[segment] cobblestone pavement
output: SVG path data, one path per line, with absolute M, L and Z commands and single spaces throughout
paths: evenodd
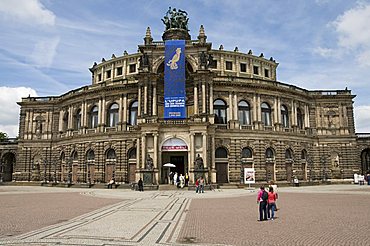
M 279 189 L 279 194 L 277 218 L 273 221 L 258 222 L 258 208 L 256 202 L 256 190 L 238 189 L 209 191 L 203 194 L 196 194 L 190 191 L 152 191 L 138 192 L 123 190 L 72 189 L 37 187 L 0 187 L 0 213 L 1 217 L 0 230 L 0 245 L 361 245 L 369 245 L 370 197 L 370 186 L 342 185 L 330 185 L 332 186 L 290 187 Z

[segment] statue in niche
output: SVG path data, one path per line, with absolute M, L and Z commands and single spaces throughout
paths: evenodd
M 206 67 L 207 65 L 207 57 L 204 51 L 202 51 L 200 55 L 200 66 L 202 67 Z
M 149 65 L 149 58 L 147 54 L 146 53 L 142 53 L 144 54 L 139 58 L 139 67 L 141 68 L 150 66 Z
M 200 155 L 199 153 L 198 155 L 195 159 L 194 164 L 194 166 L 196 170 L 200 170 L 204 169 L 203 159 Z
M 150 155 L 149 153 L 146 160 L 146 169 L 148 170 L 152 170 L 153 168 L 153 160 Z

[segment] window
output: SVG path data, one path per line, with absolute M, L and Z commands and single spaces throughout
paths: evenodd
M 78 155 L 77 151 L 74 151 L 72 154 L 72 160 L 74 161 L 78 161 Z
M 138 101 L 134 101 L 131 105 L 130 107 L 129 116 L 129 124 L 132 125 L 137 125 L 138 108 Z
M 253 74 L 258 75 L 259 75 L 259 67 L 257 66 L 253 66 Z
M 133 148 L 129 150 L 128 155 L 128 159 L 136 159 L 136 148 Z
M 106 154 L 106 158 L 109 160 L 116 159 L 116 154 L 114 149 L 111 148 L 107 150 Z
M 270 71 L 267 69 L 265 69 L 265 77 L 269 78 L 270 76 Z
M 271 126 L 271 110 L 270 106 L 266 103 L 262 103 L 261 105 L 262 119 L 262 123 L 266 126 Z
M 75 128 L 76 130 L 81 129 L 81 124 L 82 116 L 81 109 L 79 109 L 76 111 L 75 120 Z
M 249 125 L 251 124 L 250 117 L 250 108 L 249 104 L 245 101 L 240 101 L 238 105 L 239 121 L 241 125 Z
M 287 149 L 285 153 L 285 159 L 288 160 L 292 160 L 293 158 L 292 159 L 293 154 L 292 156 L 292 150 L 291 149 Z
M 65 162 L 65 154 L 63 151 L 60 156 L 60 160 L 63 162 Z
M 117 76 L 119 76 L 123 74 L 123 72 L 122 67 L 118 67 L 117 70 Z
M 220 147 L 216 149 L 215 154 L 215 158 L 227 158 L 228 156 L 227 151 L 224 147 Z
M 223 100 L 219 99 L 218 99 L 214 101 L 214 110 L 215 120 L 215 124 L 225 124 L 227 123 L 226 110 L 226 104 Z
M 117 103 L 113 103 L 109 108 L 108 113 L 108 117 L 107 122 L 109 127 L 115 127 L 118 123 L 118 111 L 119 107 Z
M 247 67 L 245 63 L 240 63 L 240 71 L 243 72 L 247 72 Z
M 289 115 L 287 107 L 284 105 L 282 105 L 281 108 L 281 121 L 282 127 L 287 128 L 289 127 Z
M 303 122 L 304 116 L 299 108 L 297 108 L 297 124 L 299 129 L 303 129 Z
M 307 156 L 307 152 L 304 148 L 301 152 L 301 160 L 306 160 Z
M 217 60 L 212 60 L 211 64 L 208 66 L 213 69 L 217 69 Z
M 232 62 L 230 61 L 226 61 L 226 70 L 232 70 Z
M 90 149 L 87 153 L 86 156 L 87 160 L 90 161 L 94 160 L 95 159 L 95 155 L 93 150 Z
M 136 64 L 130 64 L 129 67 L 129 73 L 135 73 L 136 71 Z
M 107 70 L 109 71 L 106 71 L 106 77 L 107 79 L 111 78 L 111 70 Z
M 63 129 L 61 130 L 66 131 L 68 130 L 68 123 L 69 113 L 67 112 L 65 112 L 63 119 Z
M 267 159 L 273 159 L 274 157 L 274 152 L 271 148 L 267 148 L 266 151 L 266 153 L 265 154 Z
M 98 74 L 98 81 L 101 81 L 102 79 L 102 75 L 100 74 Z
M 247 147 L 248 148 L 243 148 L 241 153 L 241 157 L 244 158 L 252 158 L 252 151 L 251 149 Z
M 98 108 L 97 106 L 93 106 L 90 112 L 89 117 L 89 128 L 97 128 L 98 124 Z

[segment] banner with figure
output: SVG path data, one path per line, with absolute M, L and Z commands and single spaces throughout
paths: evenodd
M 185 99 L 186 95 L 185 90 L 185 40 L 166 40 L 165 43 L 165 60 L 164 83 L 164 119 L 182 119 L 186 118 L 186 112 Z

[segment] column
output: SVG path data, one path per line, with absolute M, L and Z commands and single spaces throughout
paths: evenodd
M 157 169 L 158 167 L 158 134 L 156 133 L 153 134 L 154 140 L 154 147 L 153 162 L 154 168 Z
M 136 155 L 137 153 L 136 160 L 136 170 L 139 170 L 140 168 L 140 138 L 137 138 L 136 141 Z
M 197 83 L 195 83 L 194 90 L 194 115 L 198 115 L 198 92 Z
M 83 127 L 86 128 L 88 127 L 88 116 L 87 107 L 87 103 L 85 100 L 84 105 L 84 115 L 83 119 L 84 117 L 84 122 Z
M 111 76 L 111 80 L 113 81 L 115 77 L 115 63 L 112 64 Z
M 257 107 L 257 103 L 258 105 L 256 94 L 254 94 L 253 97 L 253 122 L 258 121 L 257 114 L 258 113 L 257 110 L 258 110 Z
M 61 132 L 63 131 L 63 111 L 62 109 L 59 113 L 59 122 L 58 131 Z M 27 116 L 29 116 L 27 111 L 26 116 L 27 119 Z
M 213 97 L 213 84 L 210 84 L 209 87 L 210 87 L 209 96 L 209 105 L 210 111 L 209 113 L 213 115 L 213 100 L 214 102 Z
M 194 149 L 194 133 L 192 133 L 194 132 L 190 133 L 190 151 L 189 166 L 189 170 L 192 169 L 194 169 L 194 158 L 195 154 Z
M 228 115 L 227 116 L 228 120 L 232 120 L 233 118 L 233 112 L 232 108 L 233 108 L 232 98 L 232 94 L 230 91 L 229 93 L 228 106 L 227 111 Z
M 141 167 L 144 168 L 145 168 L 145 163 L 146 153 L 145 149 L 146 151 L 146 135 L 144 134 L 143 133 L 141 137 L 142 153 L 142 163 Z
M 124 94 L 123 103 L 123 123 L 127 123 L 127 110 L 128 112 L 127 107 L 127 94 Z
M 141 115 L 141 86 L 142 85 L 138 84 L 138 117 L 142 116 Z
M 85 102 L 83 101 L 82 100 L 81 109 L 81 128 L 84 126 L 85 120 L 84 121 L 85 115 L 85 106 L 84 108 L 85 104 L 84 106 Z
M 123 97 L 124 96 L 120 95 L 119 103 L 119 107 L 118 120 L 119 123 L 122 123 L 122 113 L 123 101 Z
M 147 84 L 145 84 L 144 87 L 144 96 L 143 100 L 144 108 L 144 115 L 148 114 L 147 113 L 147 102 L 148 104 L 147 99 L 148 99 L 147 94 Z
M 104 125 L 106 125 L 106 104 L 105 97 L 103 97 L 102 100 L 102 118 L 101 118 L 103 126 Z
M 280 122 L 281 120 L 281 99 L 282 98 L 278 97 L 278 110 L 277 108 L 278 122 L 281 123 L 283 122 Z
M 237 95 L 238 94 L 234 93 L 234 104 L 233 102 L 234 106 L 233 104 L 234 112 L 234 120 L 236 120 L 237 122 L 238 118 L 238 110 L 237 99 Z
M 257 111 L 258 109 L 257 116 L 257 121 L 261 122 L 261 102 L 260 98 L 261 99 L 259 94 L 257 94 Z
M 102 100 L 100 97 L 98 105 L 98 125 L 100 126 L 102 123 Z
M 295 102 L 293 99 L 291 102 L 291 110 L 292 114 L 291 121 L 292 126 L 295 125 L 295 116 L 294 118 L 295 107 L 294 106 Z
M 202 112 L 203 114 L 206 113 L 206 88 L 204 80 L 202 83 Z
M 208 160 L 207 155 L 207 135 L 206 133 L 202 133 L 203 141 L 202 139 L 203 154 L 203 158 L 204 168 L 207 168 L 208 167 L 207 158 Z
M 156 88 L 156 84 L 153 84 L 153 99 L 152 106 L 153 104 L 152 111 L 152 115 L 155 116 L 157 115 L 157 97 Z
M 73 114 L 73 110 L 72 106 L 69 106 L 69 113 L 68 117 L 69 115 L 68 122 L 68 129 L 72 129 L 73 127 L 72 128 Z
M 304 128 L 310 127 L 309 126 L 309 116 L 308 105 L 305 105 L 304 108 Z
M 126 78 L 127 70 L 127 59 L 124 59 L 123 63 L 123 67 L 122 69 L 123 71 L 122 70 L 123 78 Z
M 274 124 L 277 124 L 278 122 L 278 116 L 277 118 L 278 114 L 277 116 L 278 104 L 277 100 L 278 101 L 277 97 L 276 96 L 274 99 L 274 106 L 275 110 L 274 117 Z

